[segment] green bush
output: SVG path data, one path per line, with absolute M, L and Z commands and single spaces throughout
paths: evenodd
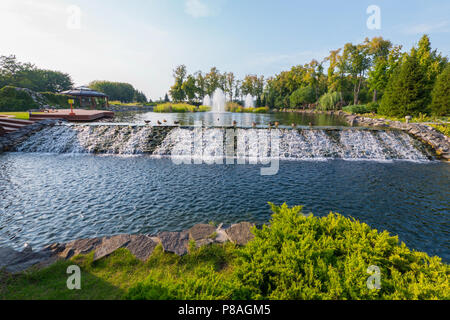
M 48 102 L 48 104 L 54 107 L 56 107 L 69 108 L 70 106 L 68 102 L 69 97 L 64 95 L 52 93 L 53 92 L 42 92 L 41 95 L 43 95 Z M 75 99 L 76 104 L 77 103 L 77 99 Z
M 315 102 L 315 93 L 313 88 L 309 86 L 308 87 L 304 87 L 300 88 L 293 92 L 291 96 L 290 97 L 290 107 L 296 109 L 301 107 L 305 105 L 306 104 L 310 104 Z
M 33 109 L 39 108 L 39 106 L 33 99 L 29 93 L 23 90 L 18 90 L 14 87 L 10 86 L 4 86 L 0 91 L 0 112 L 5 112 L 9 111 L 13 112 L 22 111 L 27 111 Z
M 358 221 L 335 214 L 320 218 L 302 214 L 302 207 L 288 208 L 286 204 L 280 207 L 272 205 L 274 215 L 268 226 L 264 226 L 261 230 L 254 228 L 255 238 L 244 247 L 235 250 L 239 258 L 232 260 L 223 260 L 233 265 L 233 272 L 229 275 L 207 265 L 197 270 L 195 274 L 181 279 L 168 276 L 157 278 L 151 277 L 129 289 L 127 299 L 248 299 L 252 300 L 259 299 L 320 299 L 333 300 L 356 299 L 450 299 L 450 292 L 448 280 L 450 268 L 437 257 L 430 257 L 425 253 L 410 250 L 395 237 L 390 236 L 386 231 L 381 233 Z M 377 266 L 380 270 L 381 289 L 369 289 L 367 284 L 370 276 L 368 272 L 370 266 Z M 205 253 L 219 251 L 213 246 L 209 248 L 201 248 L 185 257 L 194 265 L 203 261 Z M 218 264 L 217 257 L 212 259 Z M 199 259 L 199 251 L 203 258 Z
M 196 112 L 204 112 L 206 111 L 208 107 L 202 106 L 201 108 L 195 107 L 197 106 L 181 103 L 163 103 L 165 104 L 161 104 L 154 107 L 154 112 L 165 113 L 175 113 Z
M 319 100 L 319 104 L 318 109 L 325 111 L 330 110 L 336 110 L 338 105 L 341 100 L 341 94 L 337 92 L 331 92 L 323 95 Z
M 376 113 L 378 108 L 378 104 L 373 102 L 370 103 L 366 105 L 355 105 L 347 106 L 343 108 L 343 111 L 351 113 L 360 114 L 372 113 Z

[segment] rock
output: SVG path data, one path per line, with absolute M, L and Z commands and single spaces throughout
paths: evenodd
M 6 134 L 6 131 L 2 128 L 4 127 L 0 126 L 0 136 L 2 136 Z
M 226 230 L 226 233 L 229 239 L 234 243 L 240 245 L 246 245 L 248 242 L 254 238 L 254 236 L 251 232 L 251 230 L 254 226 L 255 225 L 247 222 L 243 222 L 241 223 L 232 225 L 229 229 Z
M 164 251 L 174 253 L 181 256 L 188 253 L 189 235 L 189 231 L 185 231 L 181 232 L 163 232 L 157 235 L 163 247 Z
M 37 265 L 42 262 L 48 260 L 52 255 L 48 252 L 34 252 L 27 250 L 23 252 L 19 252 L 7 247 L 5 248 L 0 248 L 0 268 L 10 273 L 16 273 L 24 271 L 28 269 L 33 266 Z
M 58 253 L 58 257 L 59 256 L 65 259 L 69 259 L 74 256 L 76 256 L 82 254 L 87 254 L 91 252 L 97 248 L 102 242 L 102 239 L 98 238 L 94 238 L 96 239 L 83 239 L 74 241 L 69 243 L 65 245 L 64 250 Z
M 131 236 L 129 235 L 117 235 L 119 236 L 115 236 L 103 239 L 100 245 L 98 245 L 95 251 L 94 257 L 94 261 L 96 261 L 100 259 L 110 255 L 118 249 L 126 247 L 126 246 L 131 240 Z
M 151 255 L 156 247 L 160 243 L 149 236 L 141 235 L 136 236 L 131 236 L 131 241 L 125 246 L 137 259 L 146 262 Z
M 211 239 L 211 236 L 216 232 L 216 228 L 214 226 L 206 224 L 197 224 L 189 230 L 189 236 L 190 240 L 198 241 L 206 239 Z

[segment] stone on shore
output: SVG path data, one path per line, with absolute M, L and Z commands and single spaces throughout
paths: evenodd
M 184 231 L 182 232 L 163 232 L 158 235 L 158 239 L 159 238 L 163 247 L 164 251 L 174 253 L 180 256 L 182 256 L 188 253 L 189 235 L 189 231 Z
M 151 255 L 156 247 L 160 243 L 152 238 L 148 236 L 144 235 L 139 235 L 137 236 L 131 236 L 131 241 L 126 245 L 126 249 L 127 249 L 138 259 L 144 262 L 148 260 Z
M 7 247 L 5 248 L 0 248 L 0 269 L 4 269 L 7 273 L 18 273 L 26 270 L 33 266 L 37 265 L 51 258 L 51 252 L 33 252 L 32 250 L 28 249 L 21 252 L 16 251 L 11 248 Z
M 64 249 L 59 251 L 58 256 L 59 256 L 67 260 L 75 256 L 82 254 L 87 254 L 91 252 L 97 248 L 102 242 L 102 238 L 95 238 L 93 239 L 83 239 L 74 241 L 69 243 L 64 246 Z
M 214 226 L 207 224 L 197 224 L 189 230 L 189 236 L 190 240 L 198 241 L 207 239 L 211 239 L 211 236 L 215 233 L 216 229 Z
M 248 242 L 254 238 L 254 236 L 251 232 L 251 230 L 254 226 L 255 225 L 247 222 L 243 222 L 241 223 L 232 225 L 229 229 L 226 230 L 227 235 L 231 242 L 242 246 L 247 244 Z
M 110 255 L 120 248 L 124 248 L 131 240 L 131 236 L 129 235 L 119 235 L 117 236 L 110 237 L 106 238 L 103 238 L 101 244 L 97 246 L 94 256 L 94 261 L 96 261 Z

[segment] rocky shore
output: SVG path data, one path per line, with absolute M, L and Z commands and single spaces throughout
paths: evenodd
M 217 243 L 231 242 L 241 246 L 245 245 L 255 236 L 250 232 L 254 225 L 247 222 L 244 222 L 232 225 L 228 228 L 224 228 L 221 225 L 217 227 L 207 224 L 197 224 L 190 229 L 180 232 L 162 232 L 154 236 L 148 235 L 120 235 L 108 237 L 76 240 L 65 244 L 55 243 L 47 246 L 42 250 L 34 252 L 29 245 L 21 252 L 8 248 L 0 248 L 0 270 L 4 270 L 9 273 L 18 273 L 26 270 L 34 266 L 40 268 L 48 266 L 59 260 L 67 260 L 81 254 L 88 254 L 94 251 L 94 261 L 99 260 L 110 255 L 120 248 L 126 248 L 138 259 L 145 262 L 151 255 L 157 246 L 160 244 L 165 252 L 171 253 L 182 256 L 188 253 L 190 243 L 195 242 L 196 246 L 199 247 Z

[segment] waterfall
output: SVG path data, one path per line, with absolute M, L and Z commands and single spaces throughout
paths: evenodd
M 15 148 L 15 152 L 66 153 L 120 154 L 128 155 L 143 154 L 158 156 L 187 156 L 208 161 L 231 157 L 234 158 L 245 157 L 250 160 L 257 159 L 278 158 L 282 160 L 320 160 L 333 159 L 356 160 L 373 160 L 377 161 L 392 160 L 427 161 L 433 157 L 424 145 L 404 132 L 395 130 L 370 130 L 357 128 L 339 129 L 256 129 L 194 128 L 106 125 L 60 125 L 52 127 L 48 127 L 34 134 Z M 272 152 L 275 136 L 278 145 L 276 155 Z
M 249 94 L 248 93 L 245 99 L 245 108 L 254 108 L 255 106 L 255 104 L 253 96 Z
M 213 95 L 212 102 L 212 112 L 219 113 L 223 113 L 227 110 L 225 109 L 226 103 L 226 97 L 224 91 L 219 88 L 217 89 L 216 89 Z

